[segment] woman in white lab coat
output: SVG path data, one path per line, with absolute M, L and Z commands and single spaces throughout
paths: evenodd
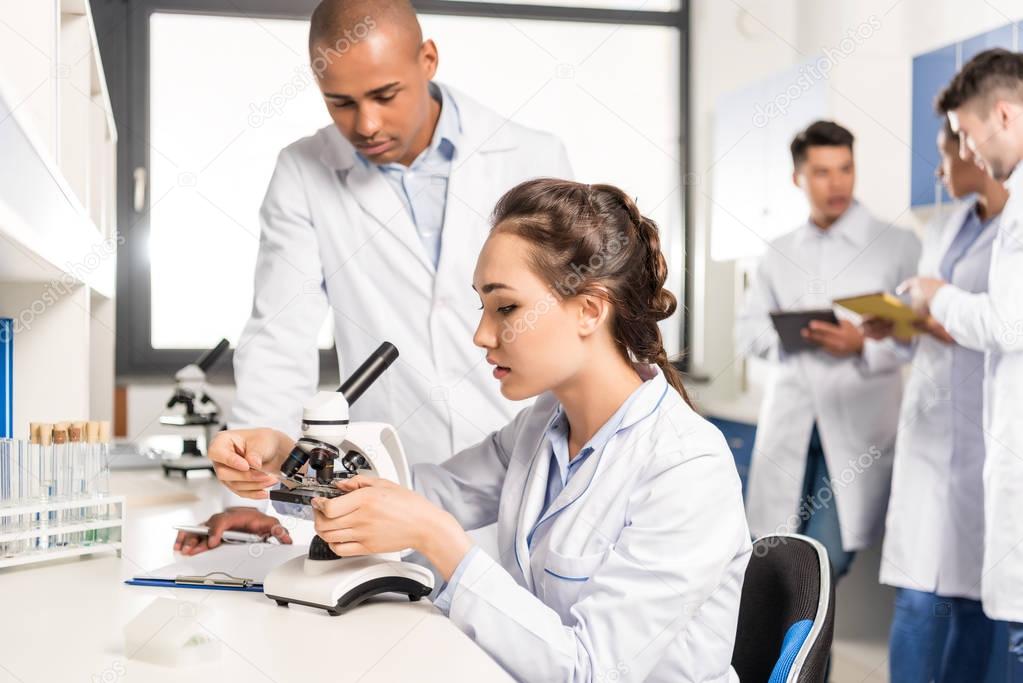
M 720 681 L 737 680 L 730 666 L 742 584 L 751 548 L 734 461 L 721 434 L 693 410 L 662 346 L 657 322 L 675 311 L 676 299 L 663 287 L 667 272 L 655 225 L 617 188 L 541 178 L 518 185 L 497 203 L 493 229 L 480 254 L 472 284 L 484 305 L 474 340 L 483 350 L 504 395 L 510 399 L 539 398 L 506 426 L 443 464 L 413 467 L 414 492 L 384 481 L 360 476 L 343 483 L 348 495 L 315 502 L 316 532 L 342 556 L 415 548 L 426 556 L 447 582 L 434 603 L 517 679 L 528 681 Z M 274 472 L 291 448 L 288 437 L 264 433 L 224 433 L 210 450 L 220 478 L 242 496 L 265 498 L 264 483 L 249 470 L 251 464 Z M 472 543 L 465 530 L 498 523 L 500 557 L 492 557 Z M 275 444 L 252 454 L 255 442 Z
M 985 615 L 1007 622 L 1009 659 L 1006 680 L 1023 681 L 1023 469 L 1023 306 L 1023 102 L 1019 96 L 1023 83 L 1023 54 L 994 48 L 973 57 L 938 98 L 938 104 L 964 141 L 961 156 L 982 165 L 994 178 L 1004 183 L 1010 196 L 1002 212 L 992 250 L 988 292 L 976 293 L 952 286 L 941 278 L 917 277 L 904 284 L 919 310 L 928 311 L 963 346 L 985 352 L 983 414 L 986 456 L 983 475 L 985 523 L 981 594 Z
M 982 422 L 984 354 L 957 344 L 937 322 L 930 318 L 911 342 L 890 342 L 913 364 L 901 410 L 880 575 L 881 582 L 898 588 L 890 637 L 890 680 L 894 683 L 984 680 L 992 644 L 993 624 L 983 613 L 980 601 L 984 542 L 983 471 L 985 452 Z M 940 176 L 953 198 L 971 198 L 926 229 L 919 271 L 922 276 L 940 277 L 967 292 L 987 292 L 992 244 L 998 229 L 998 216 L 1009 197 L 1004 188 L 976 165 L 960 158 L 958 137 L 946 126 L 939 136 Z M 879 338 L 890 334 L 892 326 L 869 320 L 865 326 L 866 334 Z

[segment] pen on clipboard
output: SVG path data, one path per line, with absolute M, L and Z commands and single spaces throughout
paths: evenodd
M 248 588 L 254 585 L 255 582 L 251 579 L 235 577 L 225 572 L 211 572 L 204 575 L 190 576 L 181 575 L 174 579 L 174 583 L 179 585 L 220 586 L 226 586 L 244 588 Z
M 228 530 L 223 532 L 221 537 L 223 541 L 233 543 L 260 543 L 269 542 L 272 537 L 268 535 L 263 535 L 238 531 Z M 175 530 L 197 535 L 205 536 L 209 535 L 210 531 L 208 527 L 200 525 L 179 525 L 174 527 Z

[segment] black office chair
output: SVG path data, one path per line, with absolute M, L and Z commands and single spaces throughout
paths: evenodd
M 733 653 L 732 666 L 743 683 L 824 683 L 833 634 L 834 608 L 831 570 L 826 551 L 820 543 L 806 536 L 795 534 L 771 534 L 756 540 L 745 576 L 741 599 L 735 648 Z

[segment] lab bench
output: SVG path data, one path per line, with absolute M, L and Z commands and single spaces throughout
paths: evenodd
M 165 480 L 157 470 L 114 472 L 111 483 L 112 493 L 127 497 L 122 556 L 103 555 L 0 570 L 0 589 L 7 617 L 0 621 L 0 680 L 37 681 L 179 681 L 228 683 L 232 681 L 398 681 L 402 680 L 459 681 L 508 681 L 512 680 L 490 657 L 428 602 L 380 599 L 335 618 L 307 607 L 279 607 L 260 593 L 130 586 L 123 582 L 133 576 L 173 562 L 174 524 L 200 523 L 221 507 L 221 487 L 214 478 Z M 202 604 L 201 628 L 220 643 L 219 660 L 172 669 L 131 658 L 125 650 L 124 626 L 160 596 Z M 303 528 L 293 533 L 299 543 Z

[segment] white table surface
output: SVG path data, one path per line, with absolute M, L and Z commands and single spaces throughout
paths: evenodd
M 132 576 L 173 562 L 173 524 L 200 523 L 220 507 L 219 484 L 210 478 L 165 479 L 159 471 L 114 473 L 111 492 L 128 496 L 125 541 L 121 559 L 111 554 L 0 570 L 0 681 L 47 682 L 93 681 L 114 682 L 205 681 L 332 681 L 510 681 L 507 673 L 426 600 L 413 604 L 404 599 L 373 601 L 338 617 L 300 606 L 280 607 L 260 593 L 128 586 L 122 582 Z M 124 626 L 158 596 L 201 603 L 203 611 L 198 623 L 220 643 L 220 660 L 173 669 L 134 659 L 125 651 Z M 295 519 L 288 523 L 297 542 L 309 541 L 311 526 Z

